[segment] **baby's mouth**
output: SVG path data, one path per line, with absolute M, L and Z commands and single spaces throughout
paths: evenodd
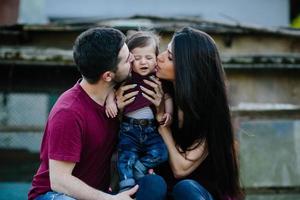
M 139 69 L 143 70 L 147 70 L 149 68 L 147 67 L 142 67 Z

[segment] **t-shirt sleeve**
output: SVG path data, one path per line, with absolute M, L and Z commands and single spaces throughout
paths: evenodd
M 77 116 L 75 112 L 63 110 L 54 115 L 49 123 L 48 129 L 49 133 L 49 139 L 48 148 L 49 158 L 55 160 L 74 162 L 80 162 L 80 157 L 82 146 L 82 124 Z

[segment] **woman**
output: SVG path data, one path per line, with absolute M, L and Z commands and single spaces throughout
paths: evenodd
M 168 185 L 169 190 L 174 200 L 200 199 L 217 200 L 242 199 L 243 195 L 240 187 L 239 178 L 239 172 L 234 144 L 234 137 L 231 122 L 229 108 L 226 95 L 224 81 L 224 72 L 222 68 L 219 54 L 215 43 L 211 37 L 205 33 L 192 28 L 183 28 L 182 30 L 174 34 L 173 38 L 169 45 L 167 50 L 162 53 L 158 56 L 157 77 L 173 82 L 174 90 L 174 110 L 173 123 L 171 127 L 159 125 L 159 132 L 167 146 L 169 154 L 169 167 L 164 167 L 159 171 L 165 179 Z M 154 88 L 155 92 L 143 88 L 144 96 L 156 105 L 157 109 L 157 120 L 163 124 L 163 119 L 164 107 L 162 99 L 163 94 L 160 81 L 156 80 L 150 81 L 145 80 L 145 82 Z M 169 174 L 171 170 L 173 175 Z

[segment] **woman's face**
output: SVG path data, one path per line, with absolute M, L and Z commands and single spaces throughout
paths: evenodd
M 172 43 L 169 43 L 168 46 L 167 50 L 158 55 L 157 59 L 156 76 L 162 79 L 173 81 L 175 80 L 175 70 L 173 62 L 173 57 L 172 48 Z

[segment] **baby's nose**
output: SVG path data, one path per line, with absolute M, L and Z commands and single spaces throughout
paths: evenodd
M 143 58 L 139 61 L 142 63 L 146 63 L 146 59 L 144 58 Z

